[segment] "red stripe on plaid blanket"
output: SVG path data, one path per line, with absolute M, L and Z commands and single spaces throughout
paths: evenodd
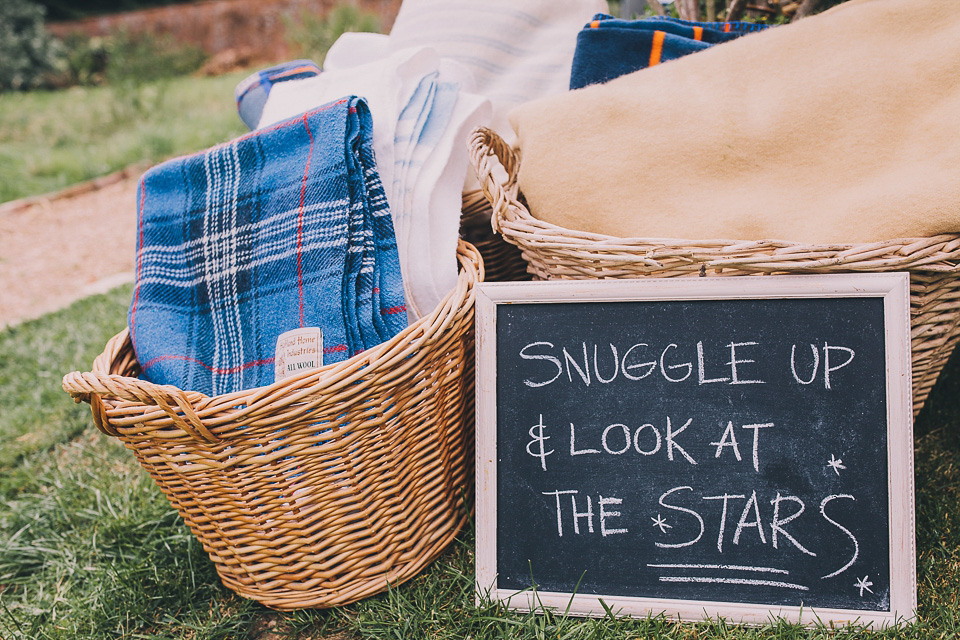
M 326 354 L 347 351 L 347 345 L 336 345 L 334 346 L 326 347 L 323 349 L 323 353 Z
M 381 309 L 381 313 L 385 315 L 390 315 L 399 313 L 406 312 L 406 305 L 402 305 L 388 308 Z
M 305 198 L 306 189 L 313 149 L 314 141 L 307 119 L 308 114 L 305 113 L 302 118 L 303 124 L 310 139 L 310 143 L 302 181 L 298 214 L 297 239 L 297 263 L 298 285 L 299 307 L 299 325 L 302 329 L 304 325 L 304 307 L 303 292 L 302 259 L 303 217 L 304 216 Z
M 140 291 L 140 285 L 142 266 L 142 259 L 144 235 L 143 215 L 146 191 L 145 188 L 145 178 L 141 176 L 140 185 L 140 200 L 138 210 L 138 224 L 139 238 L 137 250 L 136 285 L 131 313 L 130 325 L 131 329 L 130 334 L 132 346 L 136 354 L 136 325 L 135 321 Z
M 161 361 L 170 360 L 180 360 L 195 363 L 217 374 L 232 374 L 250 368 L 274 363 L 274 358 L 269 358 L 242 364 L 238 366 L 227 368 L 220 368 L 211 366 L 198 359 L 186 356 L 176 355 L 166 355 L 155 357 L 142 366 L 142 370 L 144 371 Z

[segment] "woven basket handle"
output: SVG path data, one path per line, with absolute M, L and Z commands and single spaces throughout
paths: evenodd
M 77 402 L 85 401 L 91 405 L 96 426 L 105 434 L 113 436 L 120 434 L 110 426 L 105 414 L 105 407 L 99 396 L 106 396 L 146 404 L 154 405 L 163 410 L 176 426 L 198 440 L 214 443 L 221 440 L 206 428 L 195 411 L 191 401 L 202 395 L 195 392 L 185 392 L 173 386 L 158 385 L 139 379 L 113 374 L 74 371 L 64 376 L 62 386 Z
M 466 285 L 472 290 L 475 285 L 485 281 L 485 266 L 483 257 L 479 250 L 472 244 L 464 240 L 458 240 L 457 255 L 457 259 L 462 271 L 466 273 Z
M 494 232 L 500 233 L 500 224 L 501 212 L 510 206 L 510 201 L 516 201 L 517 193 L 517 174 L 519 157 L 496 132 L 485 127 L 478 127 L 471 135 L 469 142 L 470 159 L 476 171 L 483 192 L 492 204 L 493 212 L 491 223 Z M 506 172 L 506 183 L 495 174 L 499 172 Z
M 193 407 L 196 401 L 205 396 L 197 392 L 185 392 L 173 386 L 155 384 L 135 377 L 115 374 L 110 371 L 123 370 L 136 366 L 129 349 L 129 329 L 124 329 L 107 343 L 104 351 L 95 360 L 91 372 L 72 372 L 65 375 L 62 382 L 63 389 L 71 395 L 76 402 L 87 402 L 91 405 L 94 421 L 99 430 L 108 435 L 115 436 L 119 435 L 106 418 L 106 407 L 99 396 L 106 396 L 128 401 L 154 405 L 164 411 L 178 427 L 199 440 L 213 443 L 220 440 L 205 427 Z

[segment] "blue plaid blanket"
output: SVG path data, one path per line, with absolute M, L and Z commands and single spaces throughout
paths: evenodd
M 145 172 L 139 187 L 136 282 L 128 318 L 133 346 L 146 380 L 215 395 L 268 384 L 274 381 L 274 351 L 279 334 L 298 327 L 320 327 L 324 334 L 324 362 L 338 362 L 392 337 L 406 325 L 403 288 L 393 227 L 384 191 L 374 164 L 370 113 L 363 98 L 348 97 L 192 156 L 172 160 Z
M 765 29 L 767 25 L 744 22 L 694 22 L 665 17 L 646 18 L 634 20 L 618 19 L 606 14 L 599 14 L 579 32 L 572 64 L 570 90 L 606 82 L 620 76 L 703 50 L 717 44 L 729 41 L 749 33 Z

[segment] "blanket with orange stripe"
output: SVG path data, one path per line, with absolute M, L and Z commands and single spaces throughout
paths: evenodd
M 608 81 L 625 74 L 685 56 L 737 38 L 743 35 L 766 29 L 768 25 L 745 22 L 695 22 L 666 17 L 655 17 L 632 20 L 615 18 L 605 14 L 599 14 L 578 33 L 571 71 L 570 90 Z
M 518 182 L 534 216 L 561 226 L 614 236 L 701 239 L 769 239 L 821 243 L 852 243 L 960 232 L 960 139 L 956 134 L 960 102 L 960 11 L 938 0 L 852 0 L 821 14 L 596 85 L 523 105 L 511 113 L 521 156 Z

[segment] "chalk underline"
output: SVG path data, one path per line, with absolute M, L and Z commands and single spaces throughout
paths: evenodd
M 657 568 L 680 568 L 703 569 L 716 569 L 774 573 L 785 574 L 789 574 L 788 570 L 766 567 L 757 567 L 741 565 L 700 564 L 647 564 L 646 567 Z
M 658 578 L 662 582 L 680 582 L 734 584 L 764 586 L 793 589 L 806 591 L 810 589 L 805 586 L 797 584 L 777 581 L 746 579 L 740 578 L 722 578 L 689 576 L 662 576 Z

